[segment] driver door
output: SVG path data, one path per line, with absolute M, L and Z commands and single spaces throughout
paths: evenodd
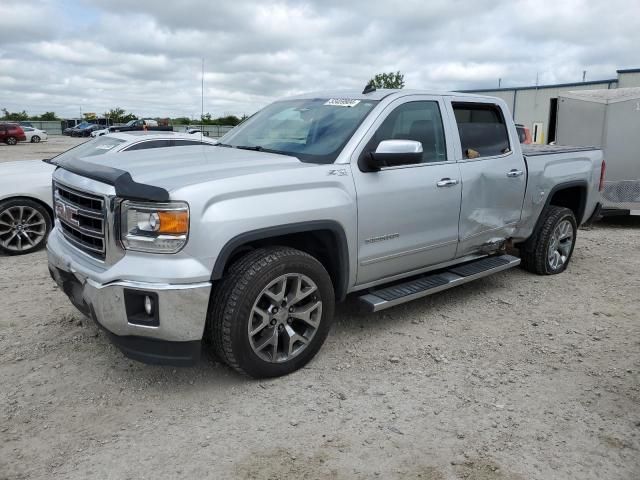
M 358 209 L 358 262 L 357 285 L 364 285 L 386 278 L 404 274 L 453 259 L 456 253 L 461 195 L 460 172 L 453 153 L 452 142 L 447 142 L 445 133 L 451 129 L 442 99 L 425 96 L 413 96 L 399 99 L 389 105 L 375 122 L 352 159 Z M 385 167 L 375 172 L 364 171 L 357 166 L 361 157 L 375 150 L 381 141 L 391 139 L 420 141 L 423 148 L 422 163 Z

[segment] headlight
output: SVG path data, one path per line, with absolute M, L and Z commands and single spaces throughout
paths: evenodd
M 187 241 L 189 229 L 189 206 L 184 202 L 154 203 L 144 203 L 129 201 L 123 201 L 121 205 L 121 241 L 125 249 L 153 253 L 175 253 L 182 249 Z

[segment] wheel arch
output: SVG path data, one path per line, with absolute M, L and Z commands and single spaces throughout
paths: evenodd
M 588 182 L 584 180 L 576 180 L 578 181 L 565 182 L 557 185 L 552 188 L 548 196 L 545 204 L 545 208 L 551 205 L 568 208 L 574 212 L 578 226 L 582 223 L 586 207 L 588 187 Z
M 263 246 L 274 245 L 290 246 L 310 254 L 320 261 L 327 270 L 333 283 L 336 296 L 336 300 L 344 300 L 347 291 L 349 271 L 349 257 L 346 233 L 343 228 L 338 222 L 331 220 L 320 220 L 275 226 L 249 231 L 238 235 L 227 242 L 220 251 L 214 265 L 211 277 L 213 281 L 223 278 L 225 271 L 233 262 L 237 258 L 244 253 Z
M 52 207 L 48 204 L 42 200 L 37 197 L 25 195 L 14 195 L 16 196 L 11 196 L 0 198 L 0 204 L 6 201 L 25 200 L 33 201 L 41 206 L 46 210 L 50 217 L 52 224 L 54 219 L 54 213 Z

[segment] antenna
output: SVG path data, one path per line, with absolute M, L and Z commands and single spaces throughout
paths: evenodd
M 203 56 L 202 61 L 202 65 L 201 86 L 201 125 L 200 132 L 201 140 L 202 142 L 204 123 L 203 125 L 204 119 L 204 68 L 205 60 Z

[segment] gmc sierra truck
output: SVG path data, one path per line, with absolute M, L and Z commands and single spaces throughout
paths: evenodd
M 302 367 L 317 353 L 330 330 L 335 303 L 350 294 L 372 313 L 520 265 L 538 275 L 563 273 L 571 258 L 579 226 L 597 214 L 604 175 L 602 152 L 592 148 L 522 147 L 505 103 L 499 99 L 475 95 L 367 88 L 364 92 L 325 92 L 297 96 L 272 103 L 220 139 L 216 146 L 148 150 L 60 161 L 54 175 L 55 226 L 48 240 L 49 267 L 53 278 L 75 306 L 105 329 L 114 343 L 130 358 L 153 363 L 189 365 L 198 359 L 204 339 L 216 356 L 241 373 L 260 378 L 283 375 Z

